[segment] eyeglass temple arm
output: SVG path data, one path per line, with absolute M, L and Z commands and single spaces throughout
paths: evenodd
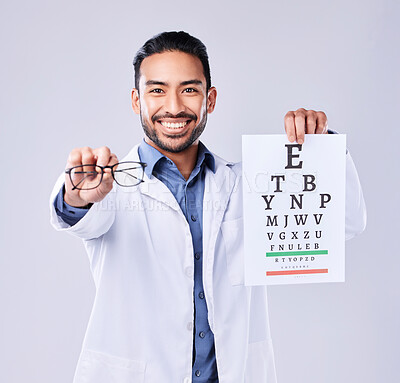
M 135 179 L 141 181 L 139 182 L 143 182 L 145 181 L 141 179 L 137 177 L 136 177 L 133 175 L 129 173 L 126 173 L 126 174 Z M 125 172 L 127 170 L 131 170 L 129 169 L 125 169 L 123 170 L 118 170 L 114 171 L 114 173 L 119 172 Z

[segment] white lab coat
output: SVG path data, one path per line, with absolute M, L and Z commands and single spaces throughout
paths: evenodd
M 74 226 L 69 226 L 58 217 L 53 206 L 54 199 L 63 184 L 65 175 L 61 175 L 54 188 L 50 199 L 51 221 L 56 230 L 66 231 L 83 239 L 89 258 L 96 289 L 96 295 L 73 383 L 190 383 L 192 375 L 194 255 L 189 225 L 173 195 L 163 183 L 154 177 L 145 177 L 145 182 L 134 188 L 123 188 L 116 186 L 102 202 L 94 204 L 87 214 Z M 206 170 L 203 210 L 203 282 L 208 311 L 208 320 L 215 337 L 216 358 L 220 383 L 276 383 L 276 377 L 268 317 L 266 287 L 244 287 L 243 258 L 243 234 L 241 173 L 240 164 L 230 164 L 215 155 L 216 173 Z M 346 234 L 348 238 L 363 230 L 365 223 L 365 207 L 359 182 L 351 157 L 347 153 L 347 191 Z M 139 160 L 136 145 L 124 160 Z

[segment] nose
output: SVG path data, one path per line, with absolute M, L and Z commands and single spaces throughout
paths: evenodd
M 165 106 L 166 112 L 170 113 L 171 114 L 176 115 L 185 110 L 185 105 L 184 107 L 183 101 L 180 97 L 176 92 L 168 92 L 168 93 L 165 99 Z

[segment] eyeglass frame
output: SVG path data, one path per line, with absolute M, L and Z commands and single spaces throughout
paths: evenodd
M 114 172 L 113 168 L 118 165 L 128 163 L 133 163 L 138 164 L 142 167 L 143 173 L 144 175 L 144 169 L 146 168 L 147 164 L 147 163 L 136 161 L 122 161 L 124 162 L 119 162 L 113 165 L 109 165 L 103 166 L 95 164 L 85 164 L 79 165 L 69 168 L 65 170 L 65 174 L 68 174 L 72 185 L 73 186 L 72 190 L 84 190 L 82 191 L 97 189 L 95 188 L 99 187 L 103 179 L 104 173 L 105 175 L 104 169 L 108 169 L 107 168 L 111 169 L 111 174 L 113 179 L 119 186 L 124 187 L 131 187 L 136 186 L 145 181 L 142 179 L 138 179 L 138 183 L 134 185 L 121 185 L 116 179 L 114 175 Z M 80 188 L 76 186 L 74 186 L 74 182 L 72 180 L 71 171 L 76 168 L 80 167 L 84 167 L 82 166 L 95 166 L 99 167 L 102 171 L 101 172 L 101 177 L 99 182 L 97 186 L 91 188 L 83 189 Z M 88 172 L 82 172 L 85 173 L 90 173 Z

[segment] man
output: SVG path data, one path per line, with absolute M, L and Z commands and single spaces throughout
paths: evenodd
M 135 87 L 132 92 L 132 107 L 140 117 L 145 136 L 143 142 L 133 148 L 122 162 L 131 161 L 146 163 L 143 182 L 129 189 L 112 182 L 118 160 L 108 147 L 74 149 L 68 158 L 67 167 L 76 169 L 59 178 L 51 198 L 52 222 L 56 229 L 66 231 L 83 239 L 88 254 L 96 288 L 96 297 L 74 379 L 74 383 L 182 382 L 259 383 L 276 381 L 272 345 L 270 337 L 265 287 L 245 287 L 243 283 L 243 231 L 240 165 L 228 163 L 212 153 L 198 140 L 207 123 L 207 115 L 215 109 L 217 90 L 212 86 L 206 48 L 199 40 L 183 32 L 168 32 L 152 37 L 138 52 L 135 59 Z M 300 109 L 285 116 L 285 127 L 289 140 L 303 143 L 305 134 L 326 133 L 327 120 L 324 113 Z M 348 159 L 346 228 L 349 237 L 364 229 L 364 205 L 358 179 L 349 154 Z M 80 186 L 93 178 L 82 178 L 73 184 L 71 174 L 80 177 L 83 163 L 106 166 L 101 184 L 88 190 L 80 190 Z

